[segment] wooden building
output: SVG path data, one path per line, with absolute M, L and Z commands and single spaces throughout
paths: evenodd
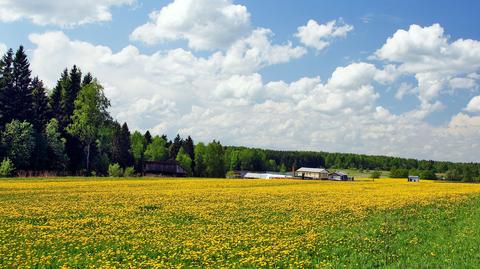
M 347 181 L 352 179 L 348 177 L 348 175 L 342 172 L 337 172 L 339 171 L 335 172 L 334 172 L 329 175 L 329 179 L 331 180 L 346 181 Z
M 311 168 L 303 167 L 295 171 L 295 176 L 304 179 L 317 179 L 328 180 L 329 178 L 329 171 L 323 168 Z
M 146 161 L 144 164 L 144 175 L 147 176 L 159 176 L 180 177 L 185 177 L 187 176 L 187 172 L 181 166 L 178 161 L 172 160 L 168 160 L 170 161 Z

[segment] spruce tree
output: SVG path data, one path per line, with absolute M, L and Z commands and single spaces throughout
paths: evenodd
M 149 131 L 147 130 L 145 134 L 144 135 L 146 142 L 147 147 L 151 142 L 152 144 L 152 137 Z
M 133 164 L 133 158 L 132 154 L 130 150 L 131 144 L 130 136 L 130 132 L 127 124 L 126 122 L 122 125 L 121 129 L 120 138 L 121 158 L 122 163 L 120 164 L 124 167 L 132 166 Z
M 82 87 L 93 82 L 93 78 L 94 79 L 91 73 L 89 71 L 84 77 L 82 83 Z
M 14 86 L 13 73 L 13 50 L 9 49 L 5 55 L 2 58 L 0 62 L 0 129 L 4 128 L 5 124 L 11 122 L 14 117 L 13 112 L 14 114 L 14 103 L 12 100 L 15 94 Z
M 56 85 L 50 95 L 49 101 L 49 105 L 51 116 L 52 117 L 57 119 L 59 123 L 60 130 L 63 131 L 66 126 L 64 120 L 64 116 L 62 106 L 63 101 L 66 90 L 69 86 L 70 82 L 70 78 L 68 73 L 68 69 L 64 69 L 59 80 L 58 80 Z
M 61 102 L 62 114 L 62 119 L 64 126 L 65 126 L 71 123 L 71 117 L 73 113 L 75 105 L 74 103 L 76 99 L 81 88 L 81 71 L 74 65 L 69 74 L 69 83 L 63 88 L 64 92 L 63 97 Z
M 183 140 L 178 133 L 174 140 L 172 144 L 170 145 L 169 149 L 169 153 L 170 159 L 175 160 L 178 153 L 180 149 L 183 145 Z
M 194 144 L 193 140 L 189 135 L 185 141 L 184 140 L 183 147 L 185 151 L 188 155 L 192 161 L 191 164 L 191 171 L 193 172 L 195 167 L 194 158 L 195 160 Z
M 13 77 L 15 94 L 12 96 L 11 100 L 13 103 L 13 118 L 20 120 L 25 120 L 33 123 L 32 104 L 32 88 L 30 87 L 31 79 L 31 75 L 30 66 L 27 57 L 23 48 L 23 46 L 20 46 L 15 55 L 13 62 Z
M 37 132 L 41 132 L 44 128 L 49 119 L 48 114 L 48 99 L 46 95 L 44 86 L 42 81 L 35 77 L 32 81 L 31 85 L 32 91 L 32 113 L 34 118 L 32 123 Z

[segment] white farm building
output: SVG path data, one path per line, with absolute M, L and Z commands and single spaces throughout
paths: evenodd
M 329 171 L 323 168 L 311 168 L 303 167 L 295 171 L 295 176 L 300 178 L 307 179 L 329 179 Z

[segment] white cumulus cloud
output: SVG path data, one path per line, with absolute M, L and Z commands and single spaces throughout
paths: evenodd
M 465 109 L 466 111 L 471 112 L 480 113 L 480 95 L 472 98 L 467 105 Z
M 309 20 L 305 26 L 298 27 L 296 35 L 305 46 L 311 47 L 317 50 L 321 50 L 325 48 L 336 38 L 342 37 L 346 37 L 347 33 L 353 30 L 355 28 L 351 25 L 345 24 L 341 19 L 337 24 L 337 20 L 330 21 L 325 24 L 319 24 L 314 20 Z
M 382 67 L 366 62 L 356 62 L 336 68 L 334 72 L 324 80 L 317 76 L 300 78 L 292 81 L 265 81 L 260 72 L 266 66 L 288 62 L 304 55 L 305 49 L 288 44 L 274 44 L 271 39 L 271 30 L 259 28 L 231 44 L 229 48 L 201 57 L 186 49 L 174 49 L 147 54 L 142 53 L 134 46 L 127 46 L 118 51 L 113 51 L 108 47 L 71 39 L 62 32 L 50 32 L 30 35 L 30 40 L 34 45 L 31 64 L 34 74 L 40 76 L 49 87 L 53 86 L 63 68 L 77 64 L 84 71 L 90 71 L 99 78 L 112 102 L 111 114 L 120 121 L 127 121 L 132 129 L 144 130 L 149 129 L 155 134 L 165 133 L 171 136 L 177 133 L 192 135 L 197 141 L 220 139 L 223 144 L 253 146 L 267 148 L 337 151 L 465 161 L 479 160 L 480 116 L 472 116 L 461 112 L 454 116 L 446 123 L 439 126 L 433 126 L 424 121 L 425 115 L 442 107 L 440 102 L 424 102 L 415 110 L 399 114 L 392 113 L 384 104 L 380 105 L 380 95 L 389 94 L 377 87 L 392 84 L 400 67 L 399 63 L 389 63 Z M 466 74 L 452 76 L 477 80 L 476 70 Z M 416 93 L 414 84 L 405 91 Z
M 163 41 L 183 39 L 188 41 L 189 48 L 201 50 L 211 50 L 228 47 L 234 41 L 247 34 L 250 27 L 250 15 L 245 6 L 233 4 L 231 0 L 174 0 L 173 2 L 157 11 L 150 14 L 150 21 L 145 24 L 138 27 L 131 33 L 130 38 L 133 40 L 138 40 L 150 44 L 155 44 Z
M 396 31 L 375 54 L 376 58 L 390 63 L 395 65 L 396 72 L 400 75 L 414 75 L 418 83 L 416 91 L 421 104 L 424 116 L 442 107 L 438 100 L 442 93 L 447 89 L 471 89 L 476 87 L 476 81 L 472 78 L 480 68 L 480 41 L 468 39 L 459 39 L 451 42 L 439 23 L 426 27 L 422 27 L 418 25 L 411 25 L 408 30 L 401 29 Z
M 115 6 L 129 5 L 133 4 L 136 0 L 92 0 L 70 1 L 44 0 L 37 0 L 33 1 L 27 0 L 2 0 L 0 3 L 0 21 L 6 22 L 17 21 L 23 19 L 29 20 L 34 23 L 40 25 L 56 25 L 68 27 L 96 22 L 109 21 L 113 18 L 110 9 Z

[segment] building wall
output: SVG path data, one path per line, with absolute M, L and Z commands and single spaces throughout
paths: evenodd
M 328 173 L 309 172 L 308 172 L 297 172 L 295 173 L 297 177 L 302 177 L 302 176 L 307 178 L 320 179 L 328 179 Z

